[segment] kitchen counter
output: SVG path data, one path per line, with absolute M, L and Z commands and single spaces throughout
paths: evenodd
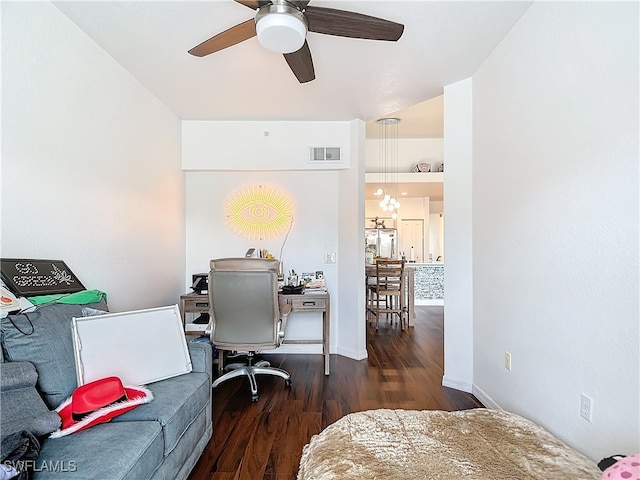
M 416 305 L 444 305 L 444 262 L 433 262 L 431 263 L 407 263 L 415 268 L 414 290 L 415 302 Z

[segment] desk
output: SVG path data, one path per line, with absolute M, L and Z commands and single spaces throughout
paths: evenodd
M 279 294 L 279 301 L 280 305 L 291 304 L 292 312 L 315 311 L 322 312 L 323 324 L 323 330 L 322 339 L 298 340 L 290 340 L 284 339 L 283 344 L 323 344 L 324 366 L 324 371 L 325 375 L 329 375 L 330 371 L 330 353 L 329 349 L 330 341 L 330 297 L 329 292 L 317 293 L 293 294 L 287 295 L 283 294 Z
M 200 294 L 193 292 L 187 294 L 181 295 L 179 304 L 181 317 L 185 334 L 192 334 L 203 335 L 206 325 L 200 325 L 200 328 L 187 330 L 186 313 L 209 313 L 209 301 L 208 294 Z
M 297 294 L 279 294 L 279 301 L 280 305 L 291 305 L 292 313 L 313 311 L 322 312 L 323 326 L 323 333 L 321 339 L 290 340 L 284 339 L 283 344 L 323 344 L 324 366 L 324 374 L 329 376 L 330 370 L 330 296 L 328 292 L 317 293 Z M 198 313 L 209 312 L 209 298 L 207 294 L 198 294 L 194 292 L 193 293 L 185 294 L 180 297 L 180 309 L 183 327 L 186 327 L 186 313 Z M 195 333 L 197 332 L 185 331 L 185 333 Z M 201 331 L 196 333 L 205 333 Z
M 408 317 L 408 326 L 415 326 L 415 313 L 414 288 L 415 266 L 409 263 L 405 263 L 404 271 L 406 287 L 406 301 Z M 376 279 L 376 265 L 365 265 L 365 291 L 370 279 Z

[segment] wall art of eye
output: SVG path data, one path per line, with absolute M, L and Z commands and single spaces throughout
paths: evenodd
M 294 213 L 293 202 L 285 192 L 273 186 L 265 185 L 248 185 L 234 192 L 227 198 L 225 206 L 225 218 L 227 227 L 236 234 L 245 238 L 255 240 L 265 240 L 277 237 L 288 232 Z

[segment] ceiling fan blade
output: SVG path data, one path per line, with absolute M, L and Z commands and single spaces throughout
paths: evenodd
M 250 19 L 210 38 L 188 51 L 191 55 L 202 57 L 242 42 L 256 35 L 255 24 L 254 19 Z
M 313 63 L 308 43 L 305 41 L 302 47 L 298 51 L 286 54 L 284 56 L 290 68 L 300 83 L 306 83 L 315 79 L 315 75 Z
M 235 0 L 236 2 L 246 6 L 254 10 L 256 10 L 265 5 L 271 3 L 271 1 L 265 0 Z
M 379 18 L 353 12 L 321 7 L 310 6 L 306 8 L 304 13 L 307 19 L 308 25 L 308 31 L 324 34 L 354 38 L 391 41 L 397 41 L 401 36 L 404 29 L 404 25 Z

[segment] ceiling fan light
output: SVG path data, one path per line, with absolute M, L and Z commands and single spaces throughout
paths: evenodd
M 307 26 L 303 15 L 296 9 L 279 5 L 271 5 L 264 9 L 261 9 L 256 17 L 256 32 L 259 42 L 265 49 L 279 53 L 291 53 L 299 50 L 304 44 L 307 31 Z

